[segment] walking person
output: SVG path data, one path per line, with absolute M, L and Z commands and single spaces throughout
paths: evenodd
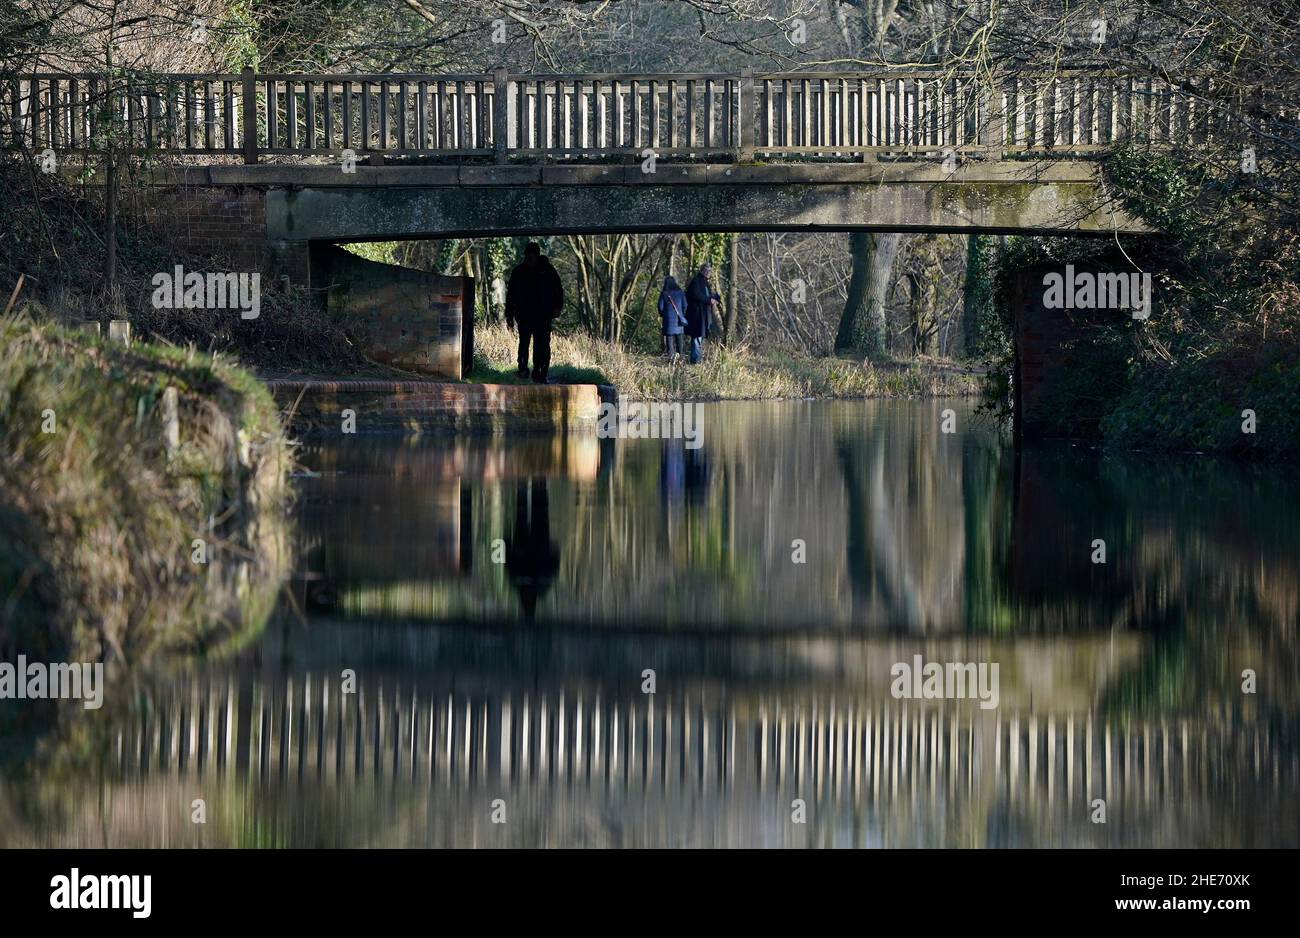
M 507 322 L 516 326 L 519 338 L 518 355 L 518 374 L 521 379 L 529 378 L 529 347 L 532 343 L 532 381 L 541 384 L 546 384 L 550 361 L 550 337 L 552 325 L 563 309 L 564 293 L 560 277 L 548 258 L 542 255 L 538 242 L 529 242 L 525 248 L 523 261 L 512 270 L 507 286 L 506 307 Z
M 683 332 L 687 322 L 686 311 L 687 303 L 685 293 L 671 274 L 665 278 L 659 299 L 658 310 L 661 316 L 665 352 L 670 364 L 675 364 L 681 348 Z
M 712 266 L 705 262 L 686 288 L 687 308 L 685 334 L 691 338 L 690 361 L 693 365 L 701 360 L 701 342 L 707 337 L 716 303 L 722 298 L 714 289 L 711 282 Z

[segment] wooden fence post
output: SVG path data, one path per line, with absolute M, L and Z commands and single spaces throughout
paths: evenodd
M 257 124 L 256 83 L 253 67 L 246 66 L 241 70 L 242 86 L 242 110 L 243 156 L 245 164 L 254 164 L 258 163 L 257 144 Z
M 979 136 L 985 159 L 993 161 L 1001 161 L 1005 154 L 1006 128 L 1006 117 L 1002 91 L 1000 84 L 995 78 L 989 78 L 980 95 L 982 121 L 979 130 Z
M 170 385 L 164 389 L 160 403 L 160 411 L 165 449 L 169 457 L 175 455 L 179 448 L 180 440 L 178 394 L 176 387 Z
M 495 159 L 496 164 L 505 164 L 508 160 L 508 137 L 509 131 L 508 110 L 509 82 L 506 68 L 498 68 L 493 70 L 493 85 L 494 89 L 492 122 Z
M 738 144 L 737 162 L 753 162 L 755 157 L 757 122 L 755 118 L 754 73 L 752 68 L 742 69 L 739 87 L 739 113 L 737 118 Z

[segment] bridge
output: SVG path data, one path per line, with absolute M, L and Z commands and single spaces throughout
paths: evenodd
M 279 252 L 314 241 L 625 231 L 849 230 L 1103 233 L 1144 231 L 1144 226 L 1111 201 L 1099 177 L 1095 157 L 1122 143 L 1193 145 L 1229 131 L 1227 120 L 1168 82 L 1089 70 L 996 77 L 965 71 L 520 75 L 505 72 L 452 75 L 263 75 L 247 69 L 228 75 L 147 74 L 110 82 L 105 76 L 42 74 L 0 80 L 1 145 L 77 160 L 102 152 L 110 131 L 118 152 L 151 158 L 165 218 L 177 205 L 190 225 L 212 219 L 217 230 L 187 236 L 202 247 L 232 246 L 231 219 L 252 227 Z M 204 210 L 201 194 L 214 188 L 218 207 Z M 304 254 L 288 273 L 305 274 Z
M 331 245 L 363 241 L 636 232 L 854 231 L 1109 235 L 1149 231 L 1107 190 L 1098 157 L 1120 145 L 1193 147 L 1246 132 L 1222 108 L 1211 108 L 1196 93 L 1161 80 L 1094 70 L 992 75 L 960 70 L 893 69 L 875 72 L 520 75 L 501 70 L 476 74 L 268 74 L 246 69 L 241 74 L 36 75 L 0 77 L 0 145 L 70 166 L 76 178 L 102 184 L 105 149 L 139 161 L 140 198 L 132 200 L 152 228 L 184 255 L 225 270 L 256 270 L 314 289 L 339 317 L 369 317 L 373 355 L 428 373 L 460 378 L 471 360 L 472 334 L 464 325 L 473 294 L 457 281 L 362 262 Z M 1042 363 L 1083 325 L 1034 309 L 1030 290 L 1019 330 L 1023 413 L 1033 415 L 1042 388 Z

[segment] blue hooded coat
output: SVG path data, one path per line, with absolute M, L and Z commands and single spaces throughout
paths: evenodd
M 662 334 L 667 336 L 678 335 L 682 334 L 687 321 L 686 315 L 687 303 L 685 292 L 672 281 L 670 286 L 666 285 L 661 292 L 658 305 L 658 310 L 661 316 L 662 328 Z

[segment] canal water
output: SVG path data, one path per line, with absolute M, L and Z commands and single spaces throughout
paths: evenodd
M 397 439 L 358 435 L 310 441 L 300 451 L 296 573 L 265 629 L 243 648 L 118 679 L 102 711 L 80 713 L 0 779 L 0 846 L 1114 846 L 1157 847 L 1300 846 L 1297 652 L 1300 617 L 1300 485 L 1294 471 L 1189 457 L 1118 456 L 1067 443 L 1017 451 L 965 401 L 717 403 L 701 407 L 701 446 L 677 440 L 534 436 Z M 896 697 L 898 665 L 996 664 L 996 696 Z M 956 412 L 956 433 L 941 432 L 946 407 Z

